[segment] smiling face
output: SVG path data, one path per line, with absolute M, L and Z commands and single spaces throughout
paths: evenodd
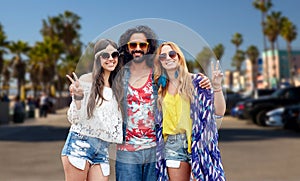
M 179 63 L 178 55 L 169 45 L 165 45 L 161 48 L 161 52 L 159 56 L 160 57 L 159 59 L 162 66 L 162 67 L 168 71 L 169 70 L 175 70 L 179 66 L 178 61 Z
M 130 53 L 132 54 L 133 58 L 133 60 L 139 62 L 139 61 L 148 51 L 149 43 L 148 45 L 147 39 L 145 35 L 146 34 L 140 33 L 134 33 L 130 38 L 128 43 L 127 44 L 129 52 Z
M 104 70 L 105 71 L 109 71 L 109 72 L 113 71 L 116 67 L 118 63 L 118 56 L 117 49 L 112 46 L 113 45 L 108 45 L 107 47 L 99 52 L 100 54 L 101 66 Z

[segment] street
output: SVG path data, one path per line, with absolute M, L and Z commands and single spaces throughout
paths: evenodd
M 219 133 L 220 140 L 219 144 L 226 176 L 228 181 L 298 181 L 300 178 L 300 133 L 279 128 L 260 127 L 245 120 L 238 120 L 227 115 L 223 120 Z M 51 181 L 59 181 L 64 180 L 64 175 L 60 157 L 60 153 L 68 131 L 69 124 L 66 119 L 66 109 L 58 110 L 56 114 L 51 114 L 46 118 L 30 119 L 21 124 L 0 125 L 0 181 L 38 181 L 42 180 Z M 113 165 L 110 180 L 114 180 Z

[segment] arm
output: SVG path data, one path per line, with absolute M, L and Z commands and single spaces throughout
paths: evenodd
M 214 66 L 213 62 L 211 63 L 212 73 L 212 84 L 214 95 L 214 100 L 215 114 L 218 116 L 224 116 L 226 109 L 226 104 L 222 88 L 223 73 L 222 72 L 220 69 L 220 64 L 218 60 L 215 66 Z

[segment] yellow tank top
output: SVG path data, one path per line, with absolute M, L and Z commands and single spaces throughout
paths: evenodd
M 190 102 L 187 100 L 182 98 L 179 94 L 173 95 L 172 95 L 167 92 L 163 100 L 162 108 L 163 114 L 163 133 L 165 141 L 168 135 L 173 135 L 177 134 L 186 133 L 186 135 L 188 143 L 188 152 L 191 153 L 191 143 L 192 125 L 192 121 L 190 117 Z

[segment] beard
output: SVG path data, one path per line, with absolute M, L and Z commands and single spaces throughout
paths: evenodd
M 132 51 L 131 54 L 132 55 L 135 53 L 140 53 L 143 55 L 139 57 L 133 57 L 132 61 L 133 59 L 133 62 L 137 63 L 141 63 L 146 59 L 144 51 L 140 51 L 138 50 L 136 51 Z

